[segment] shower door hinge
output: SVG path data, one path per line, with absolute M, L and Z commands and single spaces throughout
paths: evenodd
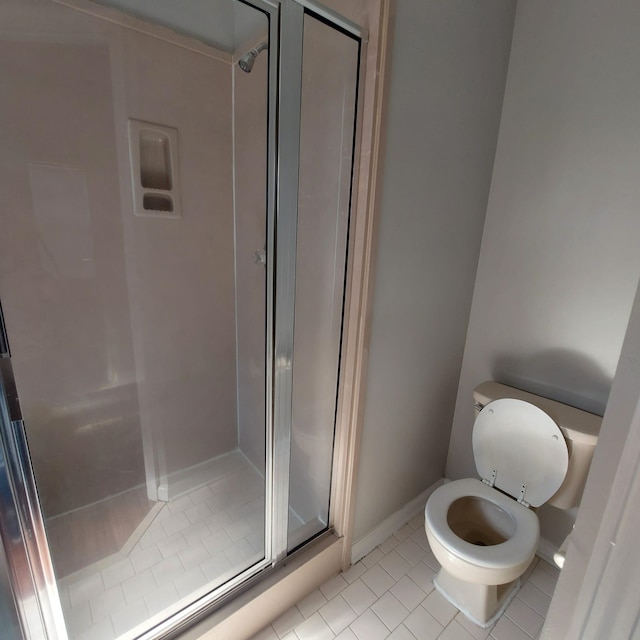
M 10 352 L 8 340 L 2 311 L 2 307 L 0 303 L 0 358 L 10 358 Z

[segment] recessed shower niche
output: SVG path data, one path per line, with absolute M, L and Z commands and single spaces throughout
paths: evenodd
M 181 218 L 178 165 L 178 134 L 177 129 L 130 118 L 129 123 L 129 142 L 134 208 L 135 215 L 142 216 Z

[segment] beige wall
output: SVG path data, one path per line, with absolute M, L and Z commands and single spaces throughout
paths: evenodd
M 493 161 L 510 45 L 515 4 L 509 0 L 494 0 L 482 3 L 454 2 L 415 2 L 397 1 L 390 85 L 387 137 L 375 278 L 370 349 L 356 508 L 355 538 L 363 535 L 443 476 L 449 436 Z
M 640 7 L 634 2 L 616 2 L 614 7 L 599 2 L 519 2 L 499 139 L 453 425 L 446 475 L 451 478 L 476 475 L 470 444 L 473 415 L 471 392 L 476 383 L 491 378 L 601 414 L 606 404 L 640 272 L 640 231 L 638 166 L 640 162 L 640 102 L 635 61 L 640 51 L 635 29 L 640 19 Z M 541 512 L 542 536 L 559 544 L 574 518 L 549 508 Z

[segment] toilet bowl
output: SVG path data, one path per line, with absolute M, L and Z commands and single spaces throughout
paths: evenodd
M 599 421 L 591 414 L 493 382 L 481 384 L 474 392 L 477 414 L 473 430 L 473 450 L 477 468 L 482 479 L 468 478 L 446 483 L 432 493 L 425 507 L 425 528 L 430 547 L 442 567 L 434 579 L 436 589 L 478 626 L 486 628 L 492 625 L 506 608 L 520 586 L 520 578 L 533 559 L 539 543 L 539 521 L 533 509 L 547 502 L 569 508 L 577 504 L 597 439 Z M 577 472 L 570 463 L 573 458 L 580 463 Z M 560 428 L 558 417 L 566 427 Z M 545 410 L 554 414 L 555 420 Z
M 425 527 L 431 549 L 443 568 L 434 579 L 434 585 L 439 592 L 478 626 L 487 628 L 499 617 L 515 595 L 520 585 L 519 579 L 533 559 L 539 542 L 539 522 L 534 512 L 479 480 L 469 478 L 445 484 L 434 493 L 425 508 Z

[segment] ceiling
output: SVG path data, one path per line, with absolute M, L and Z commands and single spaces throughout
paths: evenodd
M 131 15 L 163 26 L 196 39 L 232 55 L 249 45 L 253 46 L 267 31 L 268 22 L 265 14 L 237 0 L 99 0 L 100 4 L 120 9 Z

